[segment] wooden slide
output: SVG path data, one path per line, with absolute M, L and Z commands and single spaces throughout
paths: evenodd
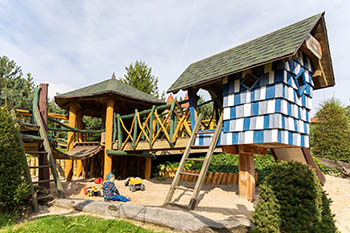
M 295 161 L 312 166 L 315 170 L 318 177 L 322 185 L 324 185 L 326 181 L 325 177 L 313 159 L 311 154 L 309 148 L 276 148 L 271 150 L 273 155 L 276 160 Z
M 102 147 L 100 143 L 96 143 L 92 142 L 92 143 L 87 142 L 83 143 L 75 143 L 74 148 L 71 150 L 67 152 L 62 152 L 58 150 L 54 147 L 52 147 L 53 153 L 55 159 L 59 159 L 78 160 L 83 160 L 92 157 L 96 155 L 101 151 Z

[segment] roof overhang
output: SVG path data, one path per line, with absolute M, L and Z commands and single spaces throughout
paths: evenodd
M 294 52 L 287 54 L 283 56 L 268 60 L 237 70 L 216 76 L 213 77 L 207 80 L 201 81 L 187 85 L 182 86 L 184 87 L 173 89 L 169 89 L 166 93 L 172 93 L 176 94 L 179 90 L 187 90 L 190 88 L 201 88 L 208 85 L 217 83 L 222 81 L 223 78 L 246 70 L 253 69 L 260 66 L 280 60 L 291 59 L 296 56 L 306 39 L 308 34 L 310 34 L 318 40 L 321 45 L 322 49 L 322 57 L 319 63 L 316 59 L 312 59 L 314 67 L 324 70 L 322 72 L 322 76 L 314 76 L 313 79 L 315 86 L 314 88 L 315 90 L 333 86 L 335 85 L 335 81 L 333 68 L 328 38 L 325 20 L 323 12 L 318 20 L 313 27 L 312 30 L 305 35 L 305 39 Z

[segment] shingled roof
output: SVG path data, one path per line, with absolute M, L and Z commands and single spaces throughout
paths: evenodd
M 294 56 L 297 52 L 305 40 L 307 36 L 323 18 L 324 12 L 308 18 L 253 40 L 233 48 L 222 52 L 194 63 L 189 66 L 172 85 L 167 92 L 176 92 L 182 89 L 184 90 L 194 86 L 198 86 L 223 77 L 232 74 L 285 58 Z M 327 72 L 328 86 L 334 86 L 334 80 L 333 70 L 331 62 L 328 41 L 324 23 L 323 35 L 321 35 L 325 43 L 321 44 L 327 48 L 323 48 L 326 60 L 321 62 L 326 64 Z M 321 88 L 326 86 L 321 86 L 316 88 Z
M 146 102 L 154 104 L 164 104 L 164 102 L 149 94 L 137 89 L 114 78 L 113 78 L 85 87 L 69 92 L 55 96 L 56 103 L 59 104 L 60 101 L 64 99 L 88 97 L 110 94 L 124 97 L 132 99 L 137 101 Z

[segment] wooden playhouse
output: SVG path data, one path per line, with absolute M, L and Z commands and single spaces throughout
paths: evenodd
M 325 22 L 324 12 L 243 44 L 191 64 L 170 87 L 168 92 L 176 93 L 181 90 L 188 91 L 192 116 L 196 116 L 197 98 L 196 94 L 200 88 L 208 91 L 212 98 L 216 103 L 217 110 L 223 115 L 223 127 L 216 146 L 221 147 L 224 152 L 239 154 L 239 182 L 240 196 L 245 197 L 250 200 L 254 199 L 255 187 L 253 154 L 266 153 L 266 149 L 272 149 L 275 159 L 288 160 L 294 160 L 315 165 L 309 152 L 310 114 L 312 107 L 312 101 L 313 91 L 335 85 L 332 63 Z M 195 141 L 195 145 L 209 145 L 215 132 L 211 133 L 198 134 Z M 192 118 L 192 126 L 197 119 Z M 324 183 L 322 175 L 318 170 L 319 175 Z

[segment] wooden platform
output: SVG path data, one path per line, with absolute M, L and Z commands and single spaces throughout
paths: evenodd
M 128 142 L 125 147 L 123 151 L 143 151 L 147 152 L 152 151 L 157 151 L 156 155 L 161 155 L 178 154 L 182 154 L 186 147 L 188 143 L 190 138 L 188 137 L 181 137 L 183 138 L 178 138 L 174 146 L 172 147 L 171 147 L 166 139 L 156 140 L 152 147 L 150 147 L 149 143 L 146 141 L 140 141 L 136 147 L 137 148 L 133 149 L 132 144 L 132 142 Z M 206 153 L 207 149 L 194 149 L 193 148 L 192 153 Z M 118 146 L 118 142 L 116 141 L 113 145 L 113 150 L 117 150 Z M 215 152 L 221 153 L 222 149 L 219 147 L 217 148 L 216 148 Z

